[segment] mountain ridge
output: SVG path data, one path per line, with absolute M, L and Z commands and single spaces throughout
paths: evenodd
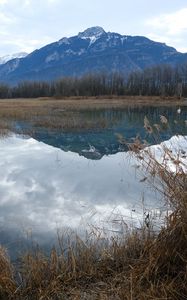
M 113 32 L 107 32 L 99 26 L 89 28 L 75 36 L 69 37 L 64 37 L 58 41 L 54 42 L 32 52 L 24 58 L 18 58 L 11 60 L 0 66 L 0 81 L 3 82 L 14 84 L 24 80 L 54 80 L 64 76 L 81 76 L 87 73 L 110 72 L 119 72 L 128 75 L 131 71 L 142 70 L 147 67 L 162 64 L 166 64 L 175 65 L 187 62 L 187 54 L 180 53 L 175 48 L 168 46 L 164 43 L 156 42 L 142 36 L 137 36 L 123 35 Z

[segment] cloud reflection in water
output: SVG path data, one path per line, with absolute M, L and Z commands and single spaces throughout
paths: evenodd
M 42 234 L 51 233 L 58 228 L 65 227 L 69 227 L 74 229 L 85 228 L 88 224 L 112 230 L 120 230 L 120 221 L 122 217 L 128 223 L 133 221 L 136 223 L 142 221 L 142 196 L 144 193 L 145 207 L 159 207 L 160 203 L 156 196 L 152 197 L 153 191 L 147 188 L 146 183 L 140 183 L 140 177 L 137 176 L 135 167 L 136 161 L 130 157 L 128 153 L 118 153 L 114 155 L 105 156 L 100 160 L 89 160 L 84 157 L 72 152 L 66 152 L 30 138 L 24 138 L 13 135 L 0 141 L 0 227 L 9 230 L 32 228 L 32 230 Z

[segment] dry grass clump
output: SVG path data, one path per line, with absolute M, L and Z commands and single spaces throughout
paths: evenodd
M 152 241 L 150 245 L 144 249 L 144 252 L 141 258 L 133 268 L 132 276 L 133 292 L 133 299 L 187 299 L 187 173 L 186 175 L 187 165 L 186 161 L 187 155 L 184 149 L 175 150 L 163 145 L 163 156 L 161 160 L 157 158 L 154 152 L 146 148 L 138 153 L 136 152 L 144 168 L 148 171 L 149 175 L 146 179 L 157 189 L 161 192 L 170 210 L 166 220 L 166 225 Z M 148 133 L 153 134 L 152 126 L 147 118 L 144 119 L 144 125 Z M 161 125 L 158 128 L 163 124 L 168 126 L 168 121 L 164 116 L 160 116 Z
M 150 239 L 144 231 L 144 237 L 140 233 L 135 232 L 122 240 L 120 239 L 113 239 L 109 242 L 105 239 L 98 238 L 91 242 L 86 243 L 78 238 L 70 242 L 68 246 L 58 253 L 55 249 L 52 250 L 49 258 L 39 251 L 34 254 L 28 254 L 23 258 L 16 271 L 19 276 L 15 276 L 13 289 L 9 290 L 8 297 L 15 299 L 30 299 L 34 300 L 39 299 L 119 299 L 131 299 L 126 297 L 127 291 L 131 289 L 131 274 L 132 268 L 140 259 L 143 254 L 145 245 L 150 243 Z M 6 278 L 7 282 L 13 277 L 13 272 L 10 268 L 10 272 Z M 7 257 L 6 260 L 9 267 Z
M 0 137 L 6 137 L 8 135 L 12 128 L 11 122 L 9 122 L 5 120 L 0 120 Z
M 147 248 L 141 258 L 141 261 L 138 262 L 133 271 L 133 281 L 135 288 L 134 295 L 140 293 L 141 298 L 132 298 L 136 299 L 187 299 L 187 175 L 182 171 L 175 173 L 168 172 L 163 165 L 156 163 L 154 170 L 157 173 L 153 176 L 159 175 L 164 186 L 165 197 L 174 211 L 167 217 L 167 226 L 161 230 L 156 239 L 152 241 L 151 245 Z
M 9 259 L 5 250 L 1 246 L 0 249 L 0 299 L 4 300 L 8 299 L 12 297 L 16 289 L 16 283 L 14 279 L 13 273 L 13 269 Z

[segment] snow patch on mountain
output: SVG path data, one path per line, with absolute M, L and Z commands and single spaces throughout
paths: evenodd
M 70 43 L 69 39 L 66 37 L 63 38 L 58 41 L 59 46 L 63 44 L 69 45 Z
M 0 65 L 3 64 L 4 64 L 9 61 L 16 58 L 23 58 L 27 56 L 29 54 L 25 52 L 19 52 L 21 53 L 16 53 L 11 55 L 7 55 L 2 57 L 0 57 Z
M 98 38 L 102 35 L 106 33 L 103 28 L 99 26 L 97 26 L 89 28 L 82 32 L 79 32 L 78 37 L 81 38 L 94 38 L 92 37 Z
M 88 39 L 90 40 L 89 47 L 93 44 L 104 34 L 106 34 L 106 33 L 102 27 L 96 26 L 97 27 L 92 27 L 85 30 L 86 31 L 81 32 L 78 34 L 78 38 L 84 39 Z
M 81 48 L 83 49 L 80 49 L 80 51 L 78 53 L 79 56 L 85 53 L 86 52 L 85 49 Z
M 56 52 L 55 52 L 50 55 L 46 57 L 45 62 L 48 63 L 52 61 L 56 61 L 59 60 L 59 54 Z
M 89 46 L 87 47 L 89 47 L 97 41 L 99 39 L 95 36 L 92 36 L 88 37 L 83 37 L 80 39 L 84 39 L 88 40 L 89 39 L 90 43 L 89 41 Z
M 10 64 L 9 64 L 5 67 L 7 67 L 7 72 L 8 74 L 14 71 L 18 68 L 20 63 L 20 59 L 18 58 L 11 60 Z
M 122 45 L 126 40 L 127 42 L 128 37 L 127 36 L 124 36 L 122 37 L 121 38 Z

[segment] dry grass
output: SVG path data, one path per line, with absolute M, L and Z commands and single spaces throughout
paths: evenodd
M 109 242 L 98 238 L 93 243 L 86 243 L 78 238 L 68 243 L 70 244 L 58 254 L 54 248 L 49 258 L 39 251 L 34 255 L 29 254 L 22 258 L 21 266 L 19 268 L 19 282 L 11 281 L 12 285 L 10 290 L 8 283 L 3 285 L 3 295 L 7 295 L 12 299 L 66 299 L 130 299 L 126 291 L 130 291 L 132 282 L 131 279 L 133 266 L 141 259 L 146 245 L 150 244 L 151 238 L 145 233 L 140 235 L 134 232 L 122 240 L 113 239 Z M 13 278 L 14 273 L 12 268 L 5 281 Z M 7 268 L 11 268 L 8 259 L 6 258 L 7 264 Z M 5 258 L 0 256 L 0 260 L 6 259 Z M 0 277 L 0 286 L 2 280 Z
M 84 114 L 84 119 L 81 112 L 86 110 L 86 107 L 80 109 L 79 111 L 79 106 L 74 103 L 70 104 L 68 101 L 54 100 L 18 100 L 10 101 L 0 101 L 0 129 L 3 131 L 7 129 L 9 130 L 16 131 L 14 126 L 15 122 L 25 122 L 31 125 L 33 131 L 37 126 L 37 128 L 54 129 L 58 129 L 66 131 L 71 130 L 80 130 L 86 128 L 86 129 L 103 128 L 107 126 L 106 121 L 102 119 L 98 120 L 89 117 Z M 26 127 L 23 133 L 28 133 Z
M 16 283 L 14 279 L 13 272 L 13 268 L 11 264 L 5 249 L 4 249 L 0 247 L 0 299 L 4 300 L 7 299 L 11 298 L 14 293 L 16 290 Z

